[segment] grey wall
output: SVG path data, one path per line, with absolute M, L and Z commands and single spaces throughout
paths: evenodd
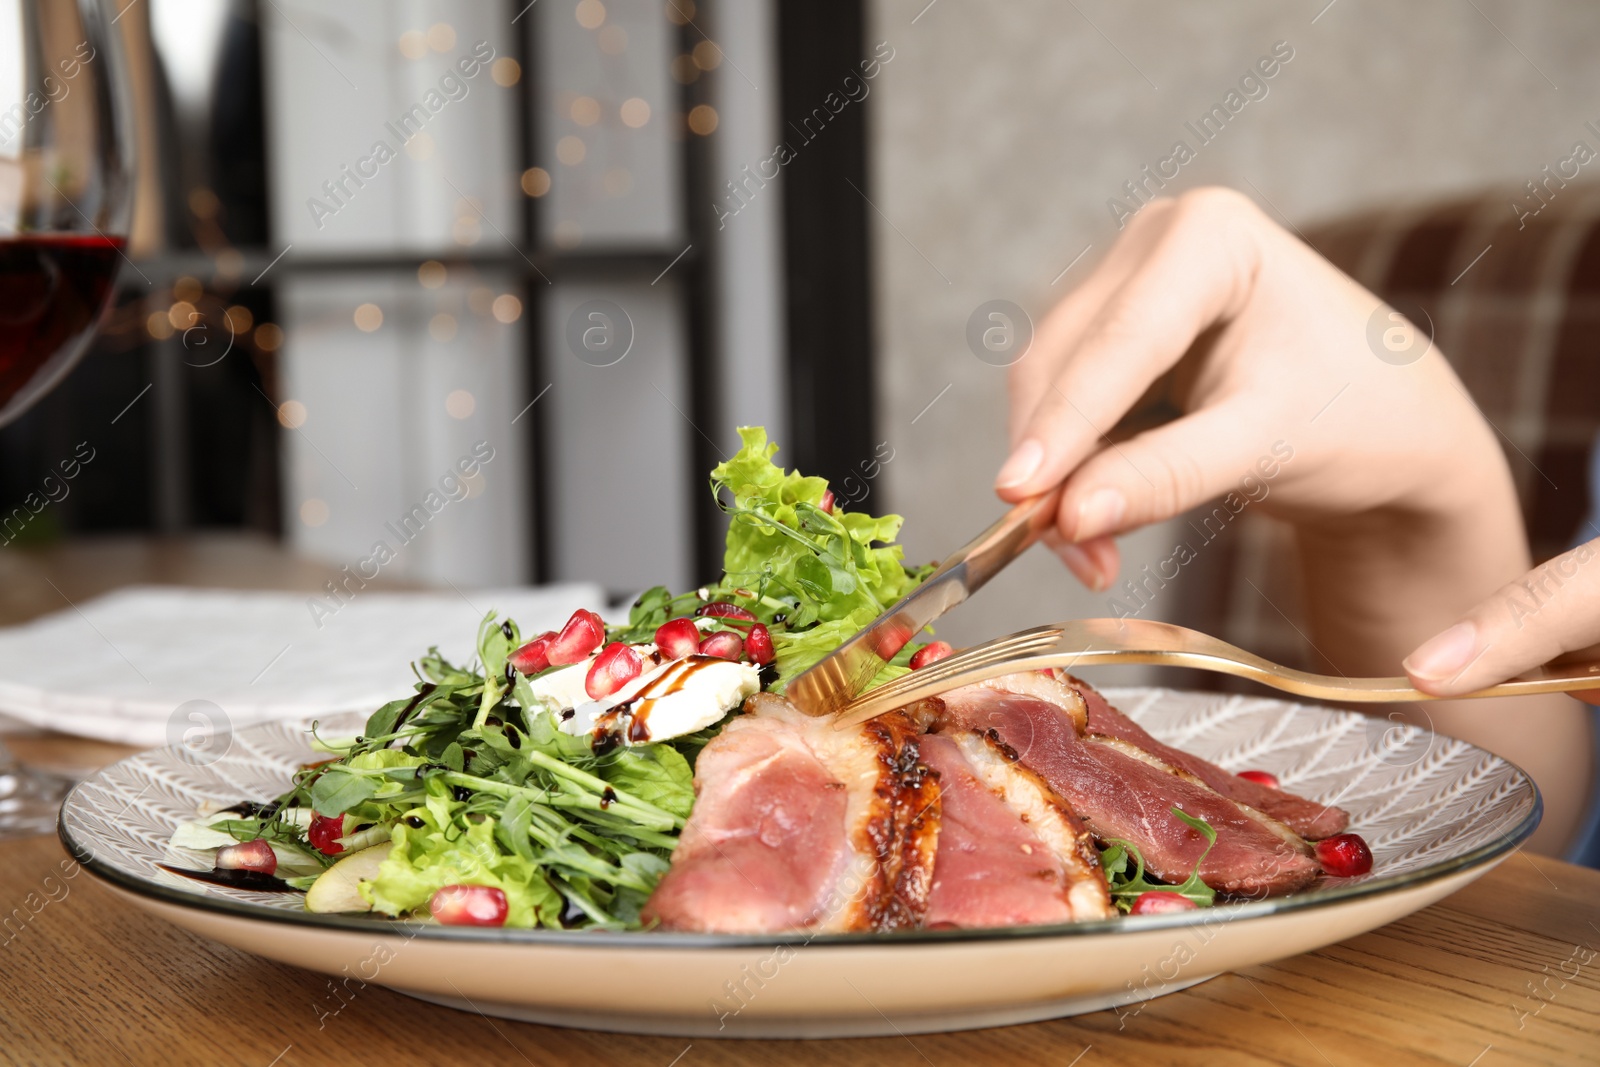
M 1600 121 L 1600 5 L 1340 0 L 1266 4 L 1219 0 L 1208 3 L 1029 0 L 875 0 L 870 40 L 890 42 L 896 53 L 876 83 L 871 140 L 882 433 L 897 452 L 877 482 L 873 506 L 905 513 L 910 555 L 924 559 L 949 550 L 1001 509 L 988 488 L 1005 451 L 1004 371 L 980 363 L 964 344 L 965 323 L 975 306 L 994 297 L 1014 300 L 1037 319 L 1105 252 L 1118 232 L 1105 203 L 1143 166 L 1168 154 L 1175 139 L 1197 142 L 1183 127 L 1219 100 L 1275 41 L 1289 41 L 1295 56 L 1170 185 L 1169 191 L 1222 182 L 1251 194 L 1271 213 L 1299 224 L 1360 208 L 1424 199 L 1505 183 L 1509 191 L 1567 154 L 1588 120 Z M 988 637 L 1052 618 L 1107 614 L 1105 597 L 1086 594 L 1052 558 L 1038 551 L 951 619 L 941 631 L 958 641 Z M 1157 529 L 1128 539 L 1122 548 L 1134 568 L 1160 557 L 1172 540 Z M 1088 245 L 1090 253 L 1054 285 L 1053 280 Z

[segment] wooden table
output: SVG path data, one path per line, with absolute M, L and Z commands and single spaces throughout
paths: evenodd
M 1058 1065 L 1251 1064 L 1442 1064 L 1483 1067 L 1506 1063 L 1600 1063 L 1600 873 L 1519 852 L 1465 891 L 1407 919 L 1327 949 L 1225 976 L 1128 1011 L 973 1033 L 822 1042 L 734 1042 L 622 1036 L 542 1027 L 451 1011 L 370 986 L 319 1027 L 328 978 L 204 941 L 120 901 L 85 873 L 61 880 L 62 849 L 52 836 L 0 841 L 0 1064 L 248 1064 L 277 1067 L 322 1063 L 401 1065 L 450 1063 L 674 1067 L 734 1064 Z M 318 567 L 277 557 L 271 546 L 203 543 L 175 552 L 166 571 L 151 565 L 162 554 L 130 550 L 120 556 L 136 579 L 195 580 L 197 559 L 238 585 L 318 587 Z M 58 759 L 85 749 L 47 736 L 32 751 Z M 73 598 L 100 590 L 84 569 L 77 569 Z M 73 569 L 71 553 L 36 565 Z M 960 981 L 960 975 L 907 976 L 908 981 Z M 25 614 L 0 601 L 3 622 Z

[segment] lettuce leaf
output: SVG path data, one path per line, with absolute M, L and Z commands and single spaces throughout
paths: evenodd
M 400 821 L 393 829 L 394 847 L 379 869 L 378 878 L 361 886 L 361 893 L 377 911 L 394 917 L 424 909 L 435 891 L 447 885 L 477 885 L 500 888 L 508 901 L 507 927 L 558 926 L 565 904 L 532 857 L 497 848 L 495 839 L 496 820 L 488 815 L 468 824 L 464 833 L 451 819 L 441 823 L 437 803 L 413 811 L 410 816 L 425 824 L 419 828 Z
M 831 513 L 822 508 L 827 481 L 784 470 L 772 460 L 777 450 L 760 427 L 739 428 L 742 446 L 737 454 L 714 469 L 710 481 L 730 519 L 725 548 L 723 580 L 709 593 L 729 597 L 768 623 L 783 622 L 772 629 L 778 680 L 771 688 L 780 692 L 784 683 L 819 660 L 915 588 L 932 567 L 907 568 L 901 547 L 895 543 L 903 518 L 844 511 L 837 500 Z M 904 671 L 887 668 L 882 681 Z

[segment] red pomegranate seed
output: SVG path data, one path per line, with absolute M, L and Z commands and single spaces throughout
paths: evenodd
M 700 643 L 699 650 L 700 654 L 738 661 L 744 652 L 744 642 L 738 635 L 727 631 L 722 631 L 708 636 Z
M 834 513 L 835 502 L 835 498 L 831 489 L 827 489 L 824 493 L 818 506 L 823 511 L 830 514 Z
M 744 644 L 744 651 L 752 662 L 762 665 L 772 662 L 775 656 L 773 642 L 769 631 L 765 625 L 758 623 L 751 627 Z
M 658 628 L 654 636 L 654 642 L 663 655 L 671 660 L 694 654 L 699 650 L 700 632 L 690 618 L 681 618 L 668 621 Z
M 484 926 L 504 926 L 508 911 L 508 902 L 505 894 L 500 888 L 474 885 L 447 885 L 438 890 L 430 897 L 429 910 L 435 921 L 447 925 Z
M 1361 836 L 1351 833 L 1344 833 L 1316 842 L 1317 857 L 1325 873 L 1337 877 L 1350 877 L 1367 873 L 1373 868 L 1373 855 L 1368 845 Z
M 1280 789 L 1280 782 L 1276 776 L 1268 772 L 1260 770 L 1247 770 L 1239 772 L 1236 776 L 1242 779 L 1253 782 L 1271 789 Z
M 320 814 L 314 814 L 307 834 L 310 844 L 325 855 L 336 855 L 346 851 L 338 839 L 344 836 L 344 816 L 327 817 Z
M 1130 910 L 1130 914 L 1137 915 L 1161 914 L 1195 910 L 1197 906 L 1192 900 L 1178 893 L 1166 891 L 1147 891 L 1139 895 L 1135 900 Z
M 916 634 L 901 623 L 887 626 L 877 637 L 874 652 L 885 661 L 892 660 Z
M 513 667 L 526 676 L 532 676 L 550 667 L 549 654 L 549 647 L 558 635 L 553 630 L 543 634 L 514 651 L 507 659 Z
M 723 601 L 707 603 L 696 610 L 696 615 L 702 617 L 712 617 L 754 622 L 757 618 L 754 614 L 743 608 L 731 603 Z
M 953 654 L 954 650 L 949 643 L 942 641 L 935 641 L 926 645 L 915 653 L 910 660 L 911 669 L 916 670 Z
M 569 619 L 561 631 L 548 647 L 548 660 L 551 665 L 567 665 L 581 662 L 603 644 L 605 633 L 604 623 L 596 613 L 580 608 Z
M 277 867 L 276 856 L 268 842 L 262 839 L 255 839 L 219 849 L 216 857 L 215 866 L 220 869 L 229 870 L 246 870 L 268 875 L 274 874 Z
M 591 699 L 599 700 L 614 693 L 639 676 L 643 668 L 643 661 L 638 652 L 630 646 L 619 642 L 614 642 L 606 647 L 595 659 L 586 676 L 585 689 Z

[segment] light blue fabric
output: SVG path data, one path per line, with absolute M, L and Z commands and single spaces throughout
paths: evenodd
M 1594 766 L 1597 770 L 1596 780 L 1592 782 L 1590 802 L 1580 831 L 1566 855 L 1567 861 L 1594 868 L 1600 868 L 1600 708 L 1590 708 L 1595 745 Z M 1573 547 L 1600 536 L 1600 437 L 1591 446 L 1588 474 L 1590 509 L 1585 521 L 1575 536 Z

